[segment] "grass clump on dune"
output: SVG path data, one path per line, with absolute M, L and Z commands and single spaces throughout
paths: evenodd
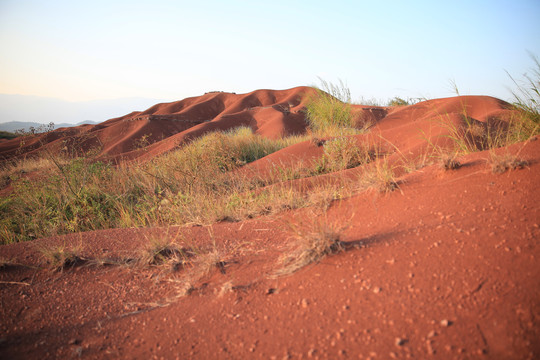
M 319 172 L 331 172 L 343 170 L 359 166 L 369 162 L 375 158 L 375 152 L 367 147 L 365 146 L 359 146 L 356 140 L 352 137 L 337 137 L 325 142 L 323 146 L 323 155 L 317 166 Z
M 455 151 L 461 154 L 467 154 L 473 152 L 493 149 L 508 146 L 515 143 L 526 141 L 540 134 L 540 62 L 536 56 L 531 56 L 535 64 L 531 75 L 525 74 L 522 80 L 518 81 L 509 75 L 518 89 L 513 91 L 514 101 L 510 108 L 513 112 L 506 118 L 500 119 L 488 119 L 484 122 L 472 118 L 468 115 L 466 104 L 464 104 L 461 116 L 462 120 L 460 125 L 454 125 L 449 118 L 443 120 L 449 131 L 448 137 L 453 141 Z M 459 95 L 457 87 L 455 92 Z
M 395 177 L 394 169 L 390 166 L 386 160 L 380 160 L 382 161 L 377 163 L 360 174 L 360 183 L 361 187 L 368 189 L 374 189 L 382 193 L 388 193 L 393 191 L 399 188 L 398 184 Z
M 291 274 L 310 264 L 318 262 L 325 257 L 345 250 L 345 247 L 340 238 L 344 227 L 340 226 L 336 223 L 331 223 L 327 220 L 326 215 L 322 218 L 317 218 L 308 224 L 300 223 L 290 223 L 289 225 L 292 236 L 292 248 L 283 255 L 279 261 L 282 265 L 275 273 L 276 276 L 282 276 Z
M 521 169 L 527 166 L 528 162 L 524 160 L 520 159 L 515 155 L 511 154 L 507 152 L 499 155 L 492 151 L 491 150 L 488 162 L 491 166 L 493 173 L 503 173 L 509 170 Z
M 525 74 L 521 82 L 516 81 L 511 75 L 510 77 L 517 86 L 517 90 L 513 92 L 515 100 L 513 104 L 515 108 L 519 111 L 519 115 L 517 119 L 513 119 L 513 123 L 510 129 L 511 134 L 515 142 L 526 140 L 540 133 L 540 60 L 535 56 L 531 54 L 531 57 L 535 64 L 535 67 L 531 69 L 532 75 Z
M 39 249 L 43 257 L 54 271 L 60 271 L 68 267 L 72 267 L 84 261 L 81 255 L 81 251 L 79 247 L 69 248 L 64 245 L 49 248 L 45 248 Z
M 317 89 L 306 104 L 306 116 L 310 130 L 316 136 L 331 136 L 350 135 L 363 132 L 358 127 L 361 122 L 362 114 L 354 111 L 351 105 L 351 97 L 349 89 L 341 82 L 338 86 L 321 79 L 322 89 Z

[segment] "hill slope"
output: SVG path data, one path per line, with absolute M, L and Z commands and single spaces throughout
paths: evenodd
M 81 156 L 91 150 L 98 158 L 114 160 L 135 159 L 147 160 L 178 147 L 187 141 L 212 131 L 226 130 L 240 126 L 250 126 L 255 133 L 270 138 L 276 138 L 305 132 L 307 127 L 304 111 L 306 101 L 315 89 L 307 87 L 299 87 L 286 90 L 258 90 L 247 94 L 211 93 L 170 103 L 157 104 L 142 112 L 135 112 L 97 124 L 58 129 L 46 134 L 41 134 L 25 139 L 16 139 L 0 143 L 0 159 L 38 154 L 44 146 L 54 153 Z M 387 128 L 396 134 L 387 139 L 401 149 L 401 142 L 408 142 L 410 146 L 424 146 L 435 137 L 448 130 L 447 120 L 459 125 L 463 120 L 464 110 L 473 121 L 484 123 L 491 118 L 504 116 L 509 104 L 494 98 L 481 96 L 463 96 L 451 98 L 426 101 L 413 105 L 397 108 L 377 108 L 355 105 L 356 109 L 363 112 L 367 119 L 378 123 L 374 132 L 386 137 Z M 418 131 L 424 132 L 426 138 L 419 142 Z

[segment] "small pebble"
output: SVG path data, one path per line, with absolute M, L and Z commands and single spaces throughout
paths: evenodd
M 445 319 L 441 321 L 440 324 L 445 327 L 447 327 L 453 324 L 452 323 L 452 322 L 446 319 Z
M 402 346 L 408 341 L 406 340 L 408 339 L 400 338 L 399 337 L 395 339 L 395 345 L 398 346 Z

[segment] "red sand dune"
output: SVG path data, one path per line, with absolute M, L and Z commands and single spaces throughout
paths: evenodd
M 50 133 L 23 139 L 15 139 L 0 143 L 0 158 L 5 159 L 18 156 L 29 155 L 42 151 L 44 147 L 55 152 L 64 150 L 69 155 L 83 155 L 93 149 L 97 158 L 108 159 L 148 159 L 177 147 L 187 140 L 192 139 L 210 131 L 225 130 L 240 126 L 249 126 L 258 134 L 272 138 L 305 132 L 306 126 L 303 111 L 306 99 L 313 93 L 314 89 L 306 87 L 299 87 L 286 90 L 258 90 L 247 94 L 211 93 L 170 103 L 157 104 L 142 112 L 136 112 L 95 125 L 83 125 L 73 128 L 58 129 Z M 390 142 L 415 141 L 420 128 L 429 138 L 441 131 L 442 119 L 446 117 L 459 122 L 465 108 L 469 117 L 479 121 L 485 121 L 491 117 L 504 114 L 508 104 L 490 97 L 481 97 L 466 96 L 446 99 L 430 100 L 414 105 L 392 109 L 360 106 L 354 106 L 377 124 L 377 131 Z M 397 138 L 391 134 L 397 131 L 401 134 Z M 414 137 L 408 136 L 413 131 Z M 394 126 L 397 121 L 400 125 Z
M 344 225 L 341 235 L 347 250 L 286 277 L 274 277 L 280 255 L 287 252 L 292 242 L 290 223 L 309 231 L 322 216 L 320 209 L 308 208 L 239 222 L 214 224 L 210 229 L 199 226 L 135 229 L 113 229 L 39 239 L 31 242 L 0 246 L 0 257 L 13 262 L 0 267 L 0 357 L 5 359 L 102 358 L 143 359 L 154 358 L 293 359 L 308 358 L 401 359 L 540 359 L 540 269 L 538 265 L 540 229 L 540 139 L 536 138 L 495 151 L 500 154 L 509 153 L 529 162 L 525 168 L 495 175 L 487 164 L 488 151 L 462 156 L 462 168 L 448 172 L 435 165 L 399 175 L 400 190 L 384 195 L 369 191 L 332 203 L 325 216 L 328 222 Z M 45 146 L 60 147 L 63 140 L 76 141 L 89 147 L 100 139 L 102 158 L 150 159 L 208 131 L 247 125 L 263 136 L 274 137 L 305 131 L 302 109 L 309 87 L 280 91 L 260 90 L 244 95 L 213 93 L 168 104 L 159 104 L 141 113 L 133 113 L 98 125 L 59 130 L 40 137 Z M 466 96 L 426 101 L 410 106 L 367 110 L 376 121 L 369 133 L 354 138 L 380 146 L 394 162 L 421 155 L 433 142 L 443 146 L 448 142 L 449 124 L 458 125 L 464 121 L 464 108 L 470 121 L 496 126 L 513 114 L 505 102 L 486 96 Z M 214 271 L 197 283 L 192 294 L 178 298 L 180 274 L 159 267 L 101 266 L 77 266 L 58 273 L 38 268 L 44 263 L 38 249 L 60 245 L 81 246 L 82 256 L 89 259 L 134 257 L 151 238 L 177 237 L 195 245 L 206 246 L 215 243 L 230 254 L 220 271 Z M 293 166 L 321 155 L 322 147 L 304 141 L 247 165 L 242 171 L 264 174 L 276 164 Z M 133 150 L 134 141 L 149 133 L 156 142 L 144 150 Z M 0 156 L 15 157 L 17 142 L 0 143 Z M 24 151 L 38 151 L 40 142 L 25 144 Z M 362 169 L 351 169 L 331 176 L 343 176 Z
M 258 90 L 247 94 L 211 93 L 170 103 L 157 104 L 142 112 L 136 112 L 95 125 L 83 125 L 73 128 L 62 128 L 49 133 L 0 143 L 0 159 L 32 155 L 43 152 L 44 148 L 54 153 L 63 152 L 67 155 L 81 156 L 91 151 L 96 158 L 113 160 L 130 159 L 147 160 L 178 147 L 186 141 L 212 131 L 225 130 L 240 126 L 249 126 L 258 134 L 271 138 L 304 133 L 307 126 L 303 110 L 307 99 L 315 90 L 306 86 L 284 90 Z M 394 108 L 369 107 L 358 105 L 354 106 L 355 110 L 363 112 L 366 120 L 376 123 L 373 133 L 404 151 L 420 151 L 430 141 L 448 131 L 446 123 L 450 121 L 456 123 L 462 122 L 464 108 L 469 117 L 477 121 L 484 122 L 495 117 L 502 117 L 509 112 L 507 103 L 494 98 L 482 96 L 464 96 L 426 101 L 414 105 Z M 299 151 L 301 158 L 310 157 L 309 146 L 305 144 L 274 155 L 264 161 L 276 161 L 289 160 L 288 151 Z M 425 136 L 424 140 L 419 138 L 419 129 Z
M 457 97 L 425 101 L 414 105 L 377 110 L 385 110 L 378 118 L 367 134 L 355 135 L 359 143 L 368 143 L 379 151 L 392 155 L 389 159 L 390 163 L 419 157 L 435 145 L 444 148 L 452 144 L 450 137 L 454 130 L 465 124 L 465 113 L 469 119 L 468 121 L 483 123 L 506 119 L 512 115 L 513 111 L 509 109 L 509 104 L 495 98 L 484 96 L 461 96 Z M 270 173 L 274 167 L 307 165 L 322 156 L 323 148 L 314 144 L 310 141 L 306 141 L 281 150 L 247 165 L 242 171 L 263 176 Z M 361 109 L 367 107 L 355 106 Z
M 147 159 L 177 147 L 187 140 L 192 139 L 210 131 L 225 130 L 240 126 L 249 126 L 258 134 L 272 138 L 304 132 L 306 127 L 302 110 L 308 96 L 314 91 L 308 87 L 298 87 L 292 89 L 279 91 L 273 90 L 259 90 L 245 94 L 221 93 L 211 93 L 170 103 L 158 104 L 142 112 L 136 112 L 95 125 L 84 125 L 73 128 L 56 130 L 50 133 L 32 137 L 23 143 L 18 139 L 0 143 L 0 158 L 6 159 L 24 154 L 28 155 L 41 151 L 43 146 L 55 151 L 64 149 L 77 155 L 82 155 L 92 149 L 97 150 L 97 157 L 104 159 L 131 159 L 138 158 Z M 143 150 L 139 149 L 150 144 Z

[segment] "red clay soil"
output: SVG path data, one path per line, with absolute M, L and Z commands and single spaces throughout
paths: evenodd
M 240 126 L 249 126 L 258 134 L 272 138 L 305 132 L 306 127 L 303 111 L 305 103 L 315 89 L 307 87 L 297 87 L 286 90 L 258 90 L 245 94 L 223 93 L 211 93 L 170 103 L 157 104 L 142 112 L 136 112 L 95 125 L 83 125 L 72 128 L 61 128 L 49 133 L 10 140 L 0 143 L 0 159 L 7 159 L 24 155 L 32 155 L 47 149 L 52 152 L 64 151 L 68 155 L 84 156 L 88 151 L 94 151 L 93 156 L 102 159 L 148 159 L 177 147 L 187 140 L 197 137 L 211 131 L 226 130 Z
M 387 161 L 391 164 L 401 164 L 405 162 L 420 161 L 421 157 L 431 156 L 435 148 L 440 150 L 450 149 L 453 145 L 451 138 L 461 135 L 459 130 L 467 121 L 482 127 L 495 126 L 512 116 L 513 111 L 509 109 L 509 104 L 495 98 L 484 96 L 461 96 L 457 97 L 431 100 L 412 105 L 386 109 L 382 108 L 370 108 L 359 106 L 364 112 L 377 111 L 371 118 L 374 123 L 366 134 L 355 135 L 358 144 L 368 144 L 376 152 L 388 157 Z M 288 147 L 249 164 L 239 171 L 246 174 L 264 177 L 270 175 L 276 167 L 307 167 L 323 155 L 323 145 L 329 138 L 318 139 L 318 143 L 310 140 Z M 352 169 L 347 172 L 357 173 L 359 169 Z
M 223 222 L 211 226 L 105 230 L 39 239 L 0 247 L 0 256 L 5 262 L 0 268 L 0 358 L 11 359 L 58 358 L 121 359 L 251 359 L 343 358 L 366 359 L 412 358 L 457 359 L 540 359 L 540 268 L 538 264 L 540 231 L 540 139 L 496 150 L 499 154 L 510 153 L 527 162 L 525 167 L 498 174 L 491 172 L 488 152 L 478 152 L 460 158 L 462 168 L 445 171 L 439 165 L 427 166 L 398 178 L 399 189 L 385 195 L 368 191 L 340 201 L 334 201 L 326 212 L 319 208 L 307 208 L 235 223 Z M 467 115 L 479 122 L 489 122 L 493 116 L 506 116 L 505 103 L 484 96 L 440 99 L 392 110 L 371 130 L 393 144 L 387 150 L 415 157 L 427 141 L 420 131 L 442 141 L 443 127 L 434 120 L 437 114 L 459 122 L 464 100 L 469 107 Z M 173 270 L 164 266 L 98 265 L 100 259 L 124 260 L 137 258 L 149 241 L 164 238 L 199 247 L 214 247 L 222 254 L 220 266 L 195 283 L 192 293 L 182 296 L 184 270 Z M 283 266 L 279 256 L 290 253 L 297 242 L 290 227 L 298 226 L 306 231 L 314 230 L 321 221 L 340 227 L 345 250 L 287 276 L 275 276 Z M 149 108 L 152 114 L 199 111 L 207 116 L 215 114 L 217 124 L 228 123 L 223 109 L 264 104 L 292 101 L 287 94 L 273 99 L 266 91 L 250 93 L 238 104 L 225 94 L 204 94 L 217 107 L 206 113 L 197 108 L 197 99 Z M 51 271 L 40 252 L 57 246 L 80 247 L 81 262 L 60 271 Z M 289 150 L 303 157 L 302 145 L 320 151 L 314 144 L 300 144 Z M 150 153 L 165 151 L 164 142 L 158 142 Z M 275 121 L 262 113 L 258 124 Z

